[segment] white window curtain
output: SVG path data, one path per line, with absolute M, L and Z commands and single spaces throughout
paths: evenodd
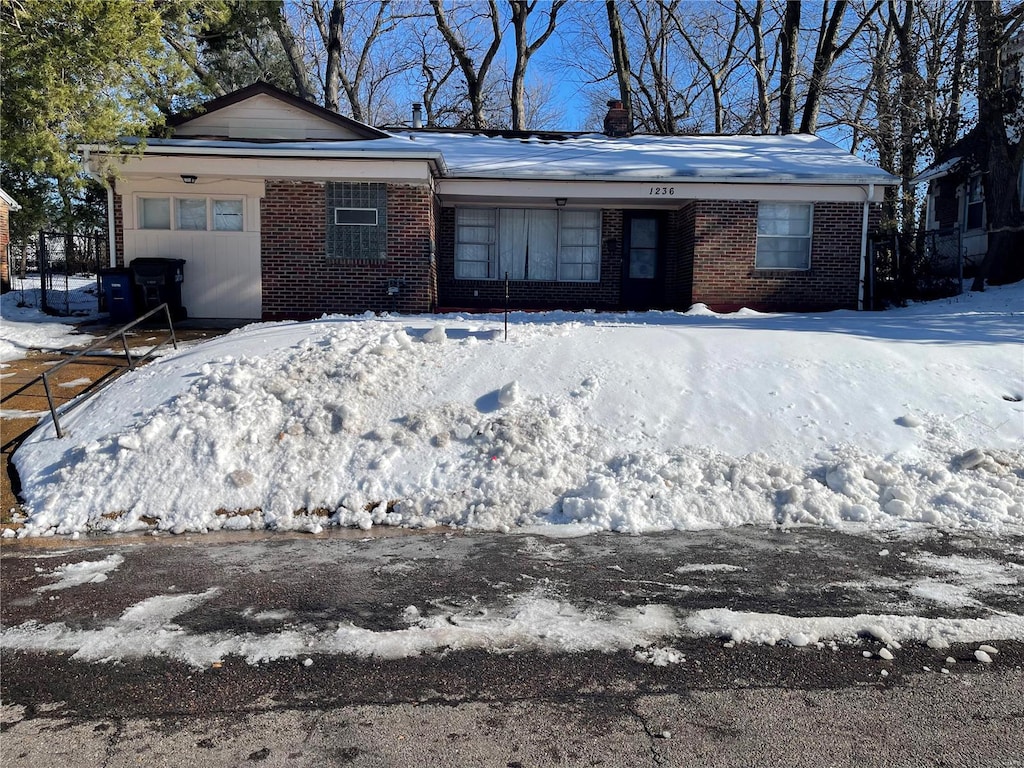
M 512 280 L 552 280 L 556 279 L 558 222 L 558 211 L 548 210 L 500 209 L 498 225 L 500 234 L 498 243 L 499 265 L 497 277 L 503 279 L 507 273 Z
M 456 210 L 456 277 L 466 279 L 504 279 L 506 274 L 513 280 L 560 281 L 597 281 L 599 277 L 600 251 L 600 211 L 561 211 L 549 209 L 467 209 Z

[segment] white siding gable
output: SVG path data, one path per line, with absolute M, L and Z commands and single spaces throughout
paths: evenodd
M 265 94 L 257 94 L 238 103 L 229 105 L 192 119 L 175 128 L 175 137 L 202 136 L 213 136 L 243 139 L 265 139 L 298 141 L 307 140 L 355 140 L 364 138 L 344 127 L 322 119 L 310 113 Z

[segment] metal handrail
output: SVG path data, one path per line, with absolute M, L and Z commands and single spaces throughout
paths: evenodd
M 134 369 L 136 363 L 144 362 L 169 340 L 177 350 L 177 343 L 168 305 L 163 303 L 116 331 L 99 340 L 42 373 L 40 377 L 43 383 L 55 429 L 58 438 L 63 438 L 64 434 L 60 426 L 57 409 L 54 403 L 48 377 L 52 375 L 65 366 L 86 355 L 119 336 L 125 353 L 129 371 Z M 167 321 L 169 335 L 140 357 L 133 359 L 126 338 L 126 332 L 163 310 Z M 64 414 L 81 404 L 111 383 L 118 376 L 113 376 L 99 386 L 86 390 L 61 407 Z

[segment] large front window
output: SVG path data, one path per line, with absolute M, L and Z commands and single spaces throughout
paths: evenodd
M 506 208 L 461 208 L 456 210 L 456 277 L 462 279 L 505 279 L 520 280 L 593 282 L 599 280 L 600 250 L 600 211 Z
M 759 269 L 781 269 L 806 270 L 810 268 L 810 262 L 812 227 L 812 205 L 808 203 L 778 203 L 760 202 L 758 209 L 757 232 L 757 245 L 755 265 Z

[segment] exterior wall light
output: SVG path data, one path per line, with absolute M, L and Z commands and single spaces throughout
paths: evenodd
M 195 184 L 197 180 L 197 176 L 190 174 L 181 174 L 182 181 L 186 184 Z
M 556 198 L 555 202 L 558 207 L 563 207 L 565 206 L 567 202 L 567 198 Z

